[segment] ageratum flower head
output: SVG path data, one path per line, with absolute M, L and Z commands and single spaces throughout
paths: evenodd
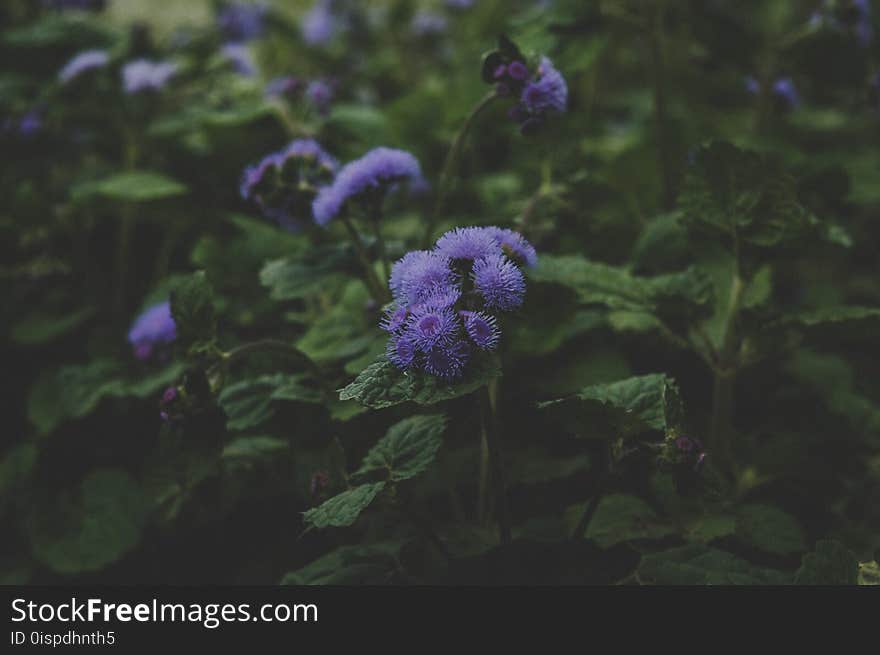
M 234 71 L 239 74 L 248 77 L 252 77 L 258 74 L 258 70 L 253 55 L 249 49 L 244 43 L 226 43 L 221 49 L 221 54 L 229 63 Z
M 133 346 L 134 354 L 138 359 L 145 360 L 150 359 L 157 349 L 173 341 L 176 337 L 176 326 L 170 310 L 170 302 L 166 301 L 150 307 L 136 318 L 128 334 L 128 340 Z
M 379 147 L 372 150 L 362 157 L 345 165 L 339 172 L 332 184 L 321 189 L 313 203 L 313 213 L 315 221 L 320 225 L 325 225 L 340 213 L 348 203 L 368 197 L 375 201 L 380 201 L 389 189 L 401 182 L 409 181 L 412 186 L 421 187 L 425 184 L 419 163 L 413 155 L 405 151 L 383 147 Z
M 307 44 L 315 46 L 325 45 L 330 42 L 340 29 L 340 21 L 334 10 L 333 0 L 317 0 L 310 10 L 303 16 L 300 28 L 303 39 Z
M 256 204 L 267 218 L 274 220 L 287 229 L 295 230 L 311 218 L 311 204 L 319 187 L 328 183 L 338 168 L 338 163 L 313 139 L 296 139 L 279 151 L 269 154 L 256 164 L 245 168 L 240 185 L 241 197 Z
M 460 228 L 445 233 L 430 251 L 411 251 L 392 266 L 389 282 L 394 301 L 381 321 L 381 327 L 391 333 L 387 351 L 389 361 L 403 370 L 419 370 L 444 379 L 455 379 L 465 374 L 473 355 L 480 351 L 492 351 L 498 347 L 501 337 L 498 315 L 519 307 L 525 295 L 525 281 L 519 266 L 535 265 L 537 258 L 534 247 L 518 232 L 493 226 Z
M 265 19 L 269 8 L 263 3 L 232 3 L 223 6 L 218 15 L 217 20 L 218 27 L 227 40 L 235 42 L 245 42 L 259 37 L 265 32 Z
M 531 133 L 544 124 L 548 117 L 565 112 L 567 108 L 568 91 L 566 82 L 561 74 L 547 57 L 543 57 L 540 62 L 533 76 L 522 87 L 519 97 L 519 102 L 511 110 L 509 114 L 512 119 L 520 125 L 521 133 Z
M 107 65 L 109 61 L 109 56 L 107 52 L 103 50 L 87 50 L 76 55 L 63 67 L 58 76 L 59 80 L 62 84 L 67 84 L 77 77 L 89 71 L 101 68 Z
M 122 74 L 124 89 L 126 93 L 131 94 L 147 91 L 156 91 L 162 89 L 175 74 L 177 70 L 176 64 L 169 62 L 154 62 L 144 59 L 139 59 L 128 63 L 123 67 Z

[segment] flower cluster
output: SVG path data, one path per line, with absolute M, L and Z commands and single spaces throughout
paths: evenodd
M 89 50 L 80 53 L 71 58 L 68 62 L 61 70 L 58 75 L 59 81 L 63 84 L 67 84 L 77 77 L 89 71 L 101 68 L 107 65 L 109 61 L 109 56 L 107 52 L 103 50 Z
M 228 41 L 239 43 L 255 39 L 261 36 L 265 30 L 265 20 L 268 8 L 264 3 L 247 4 L 243 3 L 232 3 L 222 7 L 217 16 L 217 24 L 219 29 Z
M 791 110 L 800 106 L 801 102 L 800 96 L 794 83 L 790 77 L 779 77 L 771 85 L 770 90 L 773 96 L 778 102 L 783 110 Z M 747 92 L 753 95 L 759 95 L 761 88 L 760 82 L 755 78 L 750 76 L 745 79 L 745 87 Z
M 151 358 L 156 349 L 173 341 L 176 337 L 176 325 L 171 313 L 170 302 L 166 301 L 150 307 L 136 318 L 128 334 L 128 341 L 133 347 L 135 357 L 141 360 L 146 360 Z
M 156 91 L 162 89 L 178 70 L 176 64 L 169 62 L 154 62 L 144 59 L 139 59 L 128 63 L 123 68 L 122 72 L 123 84 L 125 92 L 131 94 L 146 91 Z
M 383 147 L 379 147 L 372 150 L 362 157 L 347 164 L 340 170 L 332 184 L 321 189 L 316 196 L 312 205 L 314 220 L 320 225 L 325 225 L 338 215 L 349 201 L 357 198 L 364 199 L 381 200 L 387 190 L 398 183 L 408 180 L 413 187 L 421 188 L 426 185 L 418 160 L 411 154 L 405 151 Z
M 826 27 L 851 34 L 862 47 L 867 47 L 871 42 L 873 35 L 873 28 L 871 20 L 870 0 L 824 0 L 810 18 L 810 24 L 814 27 Z
M 403 370 L 418 369 L 444 379 L 455 379 L 462 375 L 475 351 L 493 351 L 498 346 L 501 334 L 496 314 L 516 310 L 523 303 L 526 287 L 521 267 L 536 265 L 537 257 L 534 247 L 516 231 L 494 227 L 459 228 L 442 235 L 432 251 L 412 251 L 394 264 L 389 281 L 394 301 L 384 315 L 381 326 L 391 334 L 387 349 L 388 360 Z
M 319 187 L 328 183 L 338 168 L 338 162 L 322 149 L 314 139 L 299 139 L 293 141 L 284 148 L 265 157 L 258 163 L 245 169 L 240 186 L 240 194 L 246 200 L 253 201 L 267 217 L 289 230 L 295 230 L 311 217 L 311 204 Z
M 564 78 L 547 57 L 541 57 L 536 66 L 530 66 L 526 58 L 514 43 L 502 36 L 498 49 L 492 52 L 484 59 L 482 77 L 487 83 L 494 84 L 497 95 L 514 98 L 516 102 L 509 112 L 509 116 L 514 122 L 518 123 L 523 134 L 533 133 L 544 124 L 551 115 L 564 113 L 567 109 L 568 89 Z

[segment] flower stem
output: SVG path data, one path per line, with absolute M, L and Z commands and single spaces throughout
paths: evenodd
M 481 463 L 481 495 L 480 502 L 484 507 L 483 519 L 487 518 L 489 502 L 483 498 L 490 496 L 487 490 L 491 486 L 491 493 L 497 512 L 501 541 L 503 545 L 511 542 L 511 520 L 507 495 L 506 478 L 500 433 L 498 423 L 497 406 L 498 384 L 496 379 L 488 383 L 480 392 L 483 444 Z M 487 476 L 489 484 L 485 483 Z
M 456 166 L 467 135 L 478 117 L 498 96 L 494 90 L 486 94 L 475 106 L 467 116 L 455 136 L 446 157 L 439 180 L 435 203 L 426 223 L 424 239 L 426 246 L 431 242 L 433 233 L 456 170 Z
M 356 250 L 364 272 L 365 278 L 365 283 L 374 300 L 381 305 L 383 305 L 391 300 L 390 294 L 387 288 L 378 278 L 368 256 L 367 251 L 359 234 L 350 217 L 343 214 L 341 218 L 349 234 L 351 240 Z
M 381 262 L 385 281 L 390 279 L 390 266 L 385 243 L 381 229 L 381 220 L 377 218 L 372 223 L 377 245 L 379 257 Z

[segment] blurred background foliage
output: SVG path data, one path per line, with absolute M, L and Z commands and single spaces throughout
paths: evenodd
M 258 35 L 244 41 L 250 65 L 228 59 L 220 2 L 137 0 L 71 3 L 6 0 L 0 6 L 0 144 L 0 251 L 3 414 L 0 448 L 0 581 L 7 583 L 630 583 L 876 583 L 880 525 L 880 386 L 878 382 L 880 150 L 879 6 L 845 0 L 527 1 L 269 2 Z M 480 78 L 481 57 L 506 33 L 526 52 L 547 54 L 569 82 L 569 109 L 535 135 L 521 136 L 500 102 L 483 113 L 470 133 L 432 239 L 454 226 L 495 224 L 520 230 L 540 252 L 523 309 L 505 327 L 500 404 L 513 526 L 513 543 L 501 544 L 493 524 L 474 520 L 481 423 L 472 396 L 461 392 L 366 408 L 363 387 L 337 394 L 384 352 L 386 336 L 340 225 L 285 232 L 238 195 L 242 169 L 297 137 L 310 134 L 343 163 L 381 144 L 414 152 L 434 190 L 425 197 L 391 196 L 382 228 L 393 258 L 421 246 L 444 158 L 457 129 L 488 88 Z M 136 315 L 172 292 L 189 335 L 149 362 L 136 359 L 125 337 Z M 125 94 L 120 69 L 137 58 L 174 61 L 178 71 L 159 92 Z M 94 47 L 108 51 L 108 66 L 65 84 L 57 75 L 73 55 Z M 269 339 L 295 346 L 309 361 L 260 350 L 220 366 L 210 357 Z M 337 27 L 328 41 L 307 43 L 303 16 L 323 4 Z M 160 418 L 160 398 L 170 385 L 187 397 L 171 421 Z M 265 87 L 280 75 L 296 78 L 300 92 L 271 96 Z M 303 89 L 314 81 L 326 83 L 332 98 L 324 104 Z

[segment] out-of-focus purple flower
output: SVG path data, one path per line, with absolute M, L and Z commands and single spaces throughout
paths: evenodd
M 334 89 L 332 84 L 325 80 L 317 79 L 309 82 L 305 92 L 306 97 L 309 102 L 319 114 L 326 115 L 329 111 L 334 94 Z
M 788 77 L 777 79 L 773 84 L 773 93 L 780 98 L 791 108 L 795 108 L 799 106 L 801 101 L 799 95 L 792 79 Z
M 452 9 L 467 9 L 471 7 L 475 4 L 475 0 L 444 0 L 446 6 Z
M 176 338 L 176 326 L 170 310 L 170 302 L 166 301 L 152 306 L 136 318 L 128 334 L 128 341 L 132 344 L 135 356 L 139 359 L 146 360 L 151 357 L 155 349 L 171 342 Z
M 279 151 L 271 153 L 256 164 L 245 168 L 240 184 L 240 193 L 243 199 L 253 201 L 267 217 L 290 229 L 297 229 L 299 221 L 310 220 L 311 204 L 318 187 L 328 183 L 338 168 L 338 162 L 313 139 L 296 139 Z
M 522 133 L 530 133 L 545 123 L 548 117 L 554 114 L 564 113 L 567 109 L 568 89 L 564 78 L 547 57 L 542 57 L 533 74 L 529 69 L 525 62 L 517 59 L 505 61 L 497 66 L 491 76 L 496 88 L 496 94 L 500 96 L 514 96 L 518 102 L 507 112 L 512 121 L 519 123 Z
M 231 64 L 234 71 L 242 75 L 250 77 L 255 76 L 258 72 L 257 67 L 252 54 L 248 47 L 242 43 L 227 43 L 222 47 L 221 52 L 224 58 Z
M 26 138 L 33 136 L 42 130 L 43 126 L 43 119 L 42 112 L 38 107 L 27 112 L 20 120 L 18 124 L 18 131 L 20 135 Z
M 332 184 L 320 190 L 313 204 L 314 219 L 320 225 L 325 225 L 337 215 L 349 201 L 369 192 L 383 193 L 393 185 L 406 180 L 418 187 L 425 185 L 418 160 L 411 154 L 402 150 L 380 147 L 372 150 L 359 159 L 348 163 L 340 170 Z
M 487 308 L 505 311 L 509 311 L 515 309 L 523 303 L 526 286 L 523 275 L 519 268 L 508 259 L 500 255 L 492 255 L 475 261 L 472 270 L 472 277 L 475 287 L 482 297 Z
M 333 0 L 317 0 L 310 10 L 303 16 L 301 24 L 301 32 L 304 40 L 308 45 L 318 46 L 328 44 L 340 29 L 340 19 L 334 14 Z
M 447 18 L 443 15 L 433 11 L 421 9 L 414 14 L 410 24 L 410 29 L 415 35 L 425 37 L 441 34 L 447 30 L 448 26 Z
M 223 7 L 218 15 L 217 20 L 218 27 L 228 41 L 241 42 L 252 40 L 261 36 L 265 30 L 265 19 L 269 8 L 263 3 L 231 3 Z
M 292 76 L 283 76 L 275 78 L 268 83 L 264 91 L 264 95 L 268 98 L 277 98 L 294 96 L 302 90 L 303 82 L 299 79 Z
M 58 77 L 61 83 L 65 84 L 82 74 L 88 71 L 98 69 L 107 65 L 109 61 L 109 56 L 107 52 L 103 50 L 88 50 L 75 55 L 60 71 Z
M 500 332 L 495 317 L 484 312 L 477 312 L 462 310 L 460 314 L 464 322 L 465 330 L 475 345 L 484 350 L 492 350 L 496 348 L 500 339 Z
M 154 91 L 162 89 L 177 72 L 177 65 L 171 62 L 155 62 L 144 59 L 138 59 L 128 63 L 123 67 L 122 74 L 124 88 L 125 92 L 131 94 L 146 91 Z
M 539 66 L 535 78 L 527 84 L 522 93 L 521 100 L 526 109 L 533 115 L 541 115 L 548 112 L 556 112 L 563 113 L 566 109 L 568 92 L 566 83 L 559 71 L 555 69 L 548 58 L 544 57 Z
M 852 35 L 862 47 L 868 47 L 873 37 L 873 28 L 871 20 L 871 9 L 869 0 L 824 0 L 820 6 L 810 16 L 809 25 L 814 28 L 825 27 Z

